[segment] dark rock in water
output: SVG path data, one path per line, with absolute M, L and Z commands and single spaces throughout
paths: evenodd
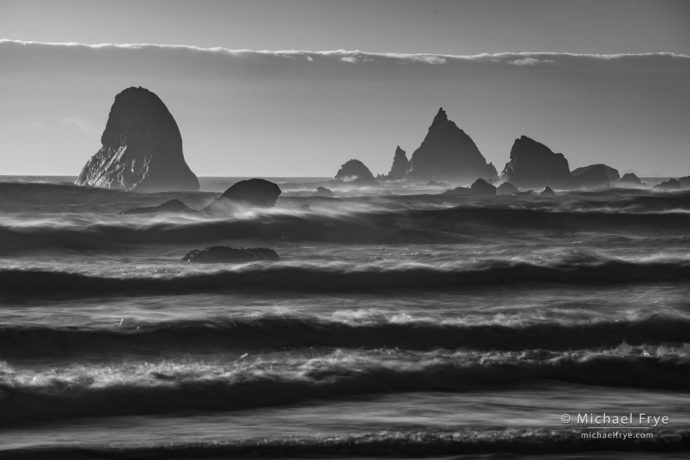
M 570 185 L 571 177 L 568 161 L 563 154 L 554 152 L 546 146 L 526 136 L 522 136 L 514 141 L 510 154 L 510 160 L 506 165 L 502 173 L 503 179 L 520 188 L 551 186 L 566 187 Z
M 654 188 L 658 189 L 669 190 L 681 189 L 681 184 L 679 180 L 675 179 L 670 179 L 668 180 L 656 185 Z
M 318 186 L 315 192 L 313 192 L 312 196 L 319 197 L 333 197 L 334 195 L 333 191 L 327 188 L 322 186 Z
M 469 187 L 464 187 L 461 186 L 448 190 L 443 194 L 445 195 L 458 196 L 473 196 L 473 192 L 472 191 Z
M 552 197 L 556 196 L 556 193 L 548 186 L 546 186 L 542 192 L 540 194 L 541 196 L 548 197 Z
M 690 176 L 686 176 L 678 179 L 679 182 L 681 187 L 684 188 L 690 188 Z
M 470 189 L 473 195 L 495 196 L 497 192 L 497 188 L 491 184 L 487 183 L 484 179 L 478 179 L 471 185 Z
M 191 214 L 197 214 L 197 211 L 189 207 L 181 201 L 176 199 L 174 199 L 157 206 L 149 207 L 135 208 L 122 211 L 119 213 L 125 215 L 138 214 L 174 213 Z
M 351 159 L 341 166 L 335 177 L 335 179 L 345 182 L 362 185 L 371 184 L 377 184 L 377 181 L 369 169 L 360 161 L 355 159 Z
M 641 180 L 638 176 L 633 173 L 626 173 L 621 177 L 620 182 L 621 184 L 632 185 L 642 185 L 642 181 Z
M 75 183 L 78 185 L 140 192 L 198 190 L 199 182 L 185 161 L 182 149 L 182 140 L 177 124 L 165 105 L 154 93 L 140 87 L 131 87 L 118 94 L 111 108 L 108 120 L 101 138 L 102 147 L 85 165 Z
M 527 198 L 534 197 L 536 192 L 529 190 L 525 191 L 519 191 L 514 193 L 514 196 L 522 198 Z
M 259 207 L 270 207 L 274 206 L 278 198 L 282 192 L 278 185 L 272 182 L 262 179 L 257 178 L 237 182 L 227 189 L 217 200 L 227 200 L 243 204 L 247 204 Z
M 405 151 L 400 148 L 400 146 L 397 146 L 395 151 L 393 163 L 390 171 L 386 177 L 387 180 L 401 180 L 406 178 L 410 168 L 410 163 L 408 159 Z
M 518 193 L 519 191 L 516 187 L 509 182 L 504 182 L 498 186 L 495 192 L 499 195 L 512 195 Z
M 572 171 L 572 185 L 576 187 L 588 188 L 603 187 L 607 187 L 611 185 L 611 183 L 618 181 L 620 177 L 619 172 L 615 169 L 609 166 L 602 164 L 596 164 L 578 168 Z
M 604 164 L 594 164 L 591 165 L 574 169 L 571 173 L 572 176 L 578 176 L 589 172 L 595 170 L 602 170 L 610 182 L 616 181 L 620 179 L 620 175 L 618 171 L 614 168 Z
M 192 250 L 183 257 L 182 261 L 189 263 L 244 263 L 256 261 L 272 261 L 279 260 L 279 256 L 274 250 L 266 248 L 233 248 L 222 246 L 214 246 L 209 248 Z
M 469 182 L 477 178 L 482 178 L 489 181 L 494 181 L 497 177 L 496 168 L 486 160 L 470 137 L 452 121 L 448 119 L 445 111 L 440 108 L 419 148 L 412 154 L 408 179 L 420 180 L 438 179 L 452 181 Z

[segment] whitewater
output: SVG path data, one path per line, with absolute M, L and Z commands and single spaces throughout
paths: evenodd
M 0 458 L 204 458 L 208 457 L 329 458 L 497 456 L 567 458 L 656 458 L 688 458 L 690 436 L 690 191 L 663 192 L 643 187 L 561 192 L 557 196 L 473 197 L 444 194 L 445 186 L 388 183 L 385 187 L 337 187 L 323 178 L 272 178 L 284 190 L 274 209 L 233 209 L 226 214 L 120 214 L 130 209 L 155 206 L 174 198 L 201 210 L 237 178 L 201 178 L 201 192 L 137 194 L 72 186 L 73 177 L 14 177 L 0 179 Z M 583 439 L 583 427 L 563 422 L 563 414 L 627 414 L 631 412 L 670 417 L 670 423 L 650 429 L 651 438 Z M 188 251 L 215 245 L 272 248 L 281 260 L 240 264 L 188 264 L 181 260 Z M 310 196 L 317 184 L 334 188 L 335 198 Z

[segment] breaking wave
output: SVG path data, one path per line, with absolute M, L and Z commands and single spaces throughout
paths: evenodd
M 4 366 L 0 382 L 0 427 L 77 417 L 158 414 L 177 413 L 183 411 L 210 412 L 278 406 L 315 400 L 344 399 L 369 395 L 409 392 L 464 392 L 552 381 L 603 386 L 647 388 L 690 391 L 690 358 L 686 347 L 625 347 L 609 350 L 590 350 L 555 352 L 543 350 L 481 353 L 469 352 L 406 352 L 388 349 L 364 352 L 337 352 L 313 357 L 280 353 L 273 357 L 260 355 L 255 358 L 216 361 L 206 364 L 198 360 L 187 363 L 164 362 L 159 365 L 128 362 L 102 368 L 98 366 L 58 368 L 41 371 Z
M 690 280 L 690 260 L 657 260 L 635 261 L 590 258 L 586 260 L 545 264 L 496 260 L 481 266 L 470 266 L 463 268 L 448 268 L 425 265 L 408 265 L 389 268 L 373 265 L 355 268 L 321 267 L 314 265 L 296 265 L 278 264 L 242 266 L 236 269 L 204 272 L 189 272 L 174 276 L 147 276 L 125 277 L 101 276 L 70 272 L 27 269 L 0 269 L 0 298 L 22 299 L 62 297 L 71 298 L 102 296 L 179 295 L 185 294 L 241 291 L 264 292 L 393 292 L 422 290 L 445 291 L 479 288 L 490 286 L 538 287 L 542 285 L 564 284 L 590 286 L 605 286 L 614 284 L 680 282 Z
M 112 222 L 65 224 L 38 222 L 32 225 L 0 225 L 0 251 L 8 253 L 30 249 L 47 248 L 103 249 L 147 245 L 179 245 L 200 244 L 247 238 L 269 241 L 301 241 L 353 243 L 403 243 L 456 242 L 471 238 L 528 233 L 543 234 L 568 234 L 582 232 L 612 232 L 617 234 L 686 235 L 690 224 L 690 212 L 673 212 L 651 213 L 592 211 L 566 211 L 499 206 L 462 206 L 446 209 L 404 209 L 328 214 L 301 211 L 268 213 L 258 213 L 251 218 L 233 219 L 202 219 L 163 221 Z

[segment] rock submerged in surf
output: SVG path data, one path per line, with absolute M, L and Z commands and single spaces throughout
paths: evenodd
M 227 200 L 233 202 L 252 205 L 258 207 L 273 207 L 282 192 L 278 185 L 267 180 L 254 178 L 237 182 L 227 189 L 217 200 Z
M 626 173 L 621 177 L 619 181 L 621 184 L 628 185 L 642 185 L 642 181 L 641 180 L 636 174 L 632 173 Z
M 616 169 L 604 164 L 595 164 L 588 166 L 577 168 L 572 171 L 572 185 L 581 188 L 591 188 L 608 187 L 613 183 L 617 182 L 620 178 L 619 172 Z
M 137 208 L 128 209 L 120 212 L 121 215 L 146 214 L 172 213 L 179 214 L 198 214 L 198 211 L 191 208 L 181 201 L 176 199 L 174 199 L 157 206 Z
M 376 185 L 378 182 L 367 166 L 359 160 L 355 159 L 351 159 L 342 165 L 336 174 L 334 179 L 344 182 L 359 185 Z
M 150 91 L 141 87 L 131 87 L 124 90 L 117 95 L 111 108 L 105 129 L 101 137 L 101 147 L 97 153 L 90 158 L 75 181 L 76 185 L 139 192 L 184 191 L 195 191 L 199 189 L 198 179 L 188 166 L 183 156 L 181 135 L 177 124 L 169 110 L 157 95 Z
M 655 189 L 666 190 L 676 190 L 681 188 L 681 184 L 679 180 L 675 179 L 671 178 L 673 179 L 668 179 L 668 180 L 658 184 L 654 187 Z
M 496 187 L 490 184 L 483 179 L 478 179 L 469 187 L 464 187 L 460 186 L 453 189 L 447 190 L 443 195 L 458 196 L 496 196 Z
M 504 182 L 498 186 L 496 190 L 497 195 L 513 195 L 519 192 L 519 190 L 513 185 L 509 182 Z
M 213 246 L 208 248 L 192 250 L 183 257 L 182 261 L 188 263 L 245 263 L 257 261 L 276 261 L 280 259 L 278 254 L 274 250 L 267 248 L 234 248 L 222 246 Z
M 479 178 L 471 185 L 470 189 L 473 195 L 480 196 L 495 196 L 497 192 L 497 188 L 483 179 Z
M 542 192 L 541 191 L 540 196 L 547 197 L 555 197 L 556 195 L 556 193 L 548 186 L 546 186 Z
M 334 195 L 333 191 L 327 188 L 322 186 L 318 186 L 314 192 L 313 191 L 312 196 L 317 197 L 333 197 Z

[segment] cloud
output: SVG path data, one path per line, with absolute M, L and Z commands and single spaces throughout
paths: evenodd
M 532 57 L 527 57 L 509 61 L 511 64 L 521 66 L 530 66 L 540 64 L 549 64 L 555 61 L 551 59 L 540 59 Z
M 185 45 L 135 44 L 115 44 L 111 43 L 87 44 L 70 42 L 60 43 L 0 39 L 0 47 L 7 46 L 56 47 L 77 49 L 106 50 L 154 50 L 177 51 L 210 55 L 224 55 L 230 57 L 270 57 L 286 59 L 300 58 L 304 61 L 313 62 L 318 59 L 334 59 L 341 62 L 352 63 L 372 63 L 384 61 L 412 64 L 437 65 L 471 61 L 526 66 L 548 65 L 563 59 L 578 59 L 608 61 L 630 58 L 663 57 L 690 61 L 689 55 L 670 52 L 648 53 L 611 53 L 597 54 L 538 52 L 516 52 L 486 53 L 471 55 L 438 54 L 430 53 L 416 53 L 364 52 L 357 50 L 326 50 L 322 51 L 300 50 L 269 50 L 231 49 L 220 47 L 205 48 Z
M 343 62 L 352 63 L 356 63 L 360 62 L 360 59 L 358 57 L 354 56 L 345 56 L 340 58 L 340 60 Z

